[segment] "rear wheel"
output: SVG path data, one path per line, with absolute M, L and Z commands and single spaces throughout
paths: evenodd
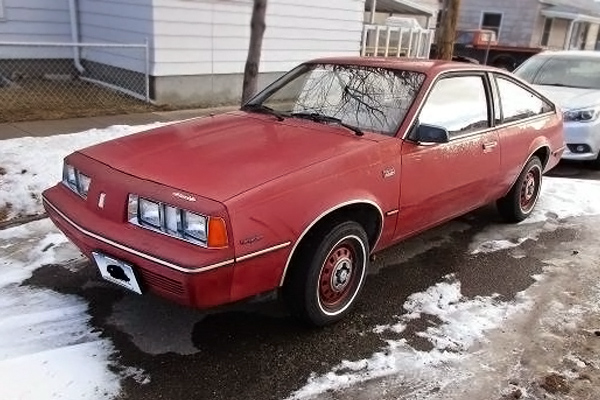
M 355 222 L 344 222 L 335 227 L 314 242 L 300 249 L 301 253 L 295 258 L 283 289 L 285 298 L 293 314 L 313 326 L 323 326 L 338 321 L 348 314 L 355 302 L 362 287 L 366 273 L 369 250 L 368 238 L 362 226 Z
M 539 158 L 534 156 L 529 161 L 508 194 L 497 202 L 497 206 L 500 214 L 507 222 L 520 222 L 526 219 L 532 212 L 539 197 L 541 188 L 543 167 Z

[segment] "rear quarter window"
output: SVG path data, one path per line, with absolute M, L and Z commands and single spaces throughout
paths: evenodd
M 506 77 L 496 76 L 504 123 L 516 122 L 528 118 L 533 117 L 554 111 L 554 106 L 533 92 Z

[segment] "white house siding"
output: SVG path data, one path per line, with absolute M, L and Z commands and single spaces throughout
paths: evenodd
M 153 75 L 160 76 L 208 74 L 242 74 L 248 50 L 252 0 L 231 0 L 226 2 L 211 0 L 154 0 L 154 60 Z M 305 0 L 301 2 L 294 0 L 268 0 L 266 26 L 260 70 L 267 73 L 284 71 L 307 59 L 324 56 L 358 55 L 360 46 L 364 0 Z
M 2 0 L 3 6 L 3 15 L 0 19 L 0 41 L 7 42 L 70 42 L 70 25 L 68 0 Z M 0 59 L 15 58 L 67 58 L 73 53 L 67 48 L 41 48 L 19 47 L 4 47 L 0 45 Z
M 441 4 L 439 0 L 419 0 L 415 2 L 429 9 L 433 12 L 432 16 L 428 18 L 424 16 L 412 15 L 397 14 L 393 14 L 381 12 L 376 12 L 374 17 L 375 21 L 375 24 L 384 25 L 388 17 L 393 16 L 412 18 L 416 19 L 419 24 L 424 28 L 433 28 L 436 26 L 438 13 L 441 7 Z M 371 18 L 370 11 L 364 11 L 364 22 L 369 23 Z M 429 27 L 427 24 L 429 21 Z
M 502 20 L 499 37 L 499 41 L 502 45 L 513 46 L 529 46 L 532 40 L 533 33 L 540 8 L 538 0 L 462 0 L 458 25 L 460 29 L 478 29 L 481 24 L 483 13 L 486 12 L 501 13 L 503 15 Z
M 153 33 L 153 7 L 152 0 L 78 0 L 80 33 L 80 41 L 84 43 L 140 44 L 144 44 L 146 40 L 151 40 Z M 82 50 L 82 56 L 85 60 L 92 61 L 137 72 L 145 72 L 145 50 L 136 48 L 84 48 Z

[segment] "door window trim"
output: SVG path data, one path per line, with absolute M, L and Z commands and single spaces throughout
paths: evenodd
M 493 106 L 490 97 L 492 93 L 491 83 L 488 76 L 488 72 L 483 70 L 455 70 L 453 71 L 445 71 L 437 75 L 432 81 L 427 90 L 406 131 L 401 139 L 414 141 L 410 137 L 416 126 L 415 124 L 418 120 L 423 108 L 431 94 L 432 90 L 439 81 L 449 78 L 466 76 L 473 77 L 481 77 L 483 81 L 487 101 L 488 117 L 488 127 L 483 129 L 469 132 L 463 134 L 450 137 L 450 142 L 472 136 L 486 133 L 495 128 L 492 117 L 493 113 Z

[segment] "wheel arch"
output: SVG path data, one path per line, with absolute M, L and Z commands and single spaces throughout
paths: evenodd
M 500 53 L 502 54 L 495 55 L 489 65 L 499 68 L 505 67 L 509 71 L 513 71 L 517 63 L 516 58 L 512 54 L 508 53 Z
M 525 168 L 532 157 L 537 156 L 542 163 L 542 172 L 545 172 L 545 168 L 549 161 L 551 152 L 549 145 L 546 143 L 541 144 L 529 151 L 529 156 L 525 160 L 523 164 L 520 166 L 519 171 L 514 178 L 509 187 L 503 195 L 508 194 L 519 178 Z
M 326 231 L 326 229 L 344 221 L 354 221 L 360 224 L 367 234 L 369 241 L 369 247 L 370 251 L 375 248 L 382 234 L 384 217 L 383 211 L 377 203 L 371 200 L 363 199 L 359 200 L 353 200 L 338 204 L 328 209 L 322 213 L 307 226 L 305 228 L 294 243 L 286 262 L 280 281 L 280 286 L 284 285 L 290 266 L 295 258 L 302 250 L 304 246 L 317 236 Z
M 540 160 L 542 163 L 543 170 L 545 170 L 548 163 L 550 159 L 551 151 L 549 146 L 547 145 L 542 145 L 534 151 L 531 155 L 528 160 L 532 158 L 533 156 L 537 156 Z

